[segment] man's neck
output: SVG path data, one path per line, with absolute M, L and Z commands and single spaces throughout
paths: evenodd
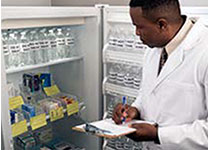
M 172 36 L 171 35 L 170 39 L 168 43 L 174 38 L 183 26 L 186 20 L 186 16 L 181 16 L 180 22 L 174 26 L 174 31 L 173 29 Z

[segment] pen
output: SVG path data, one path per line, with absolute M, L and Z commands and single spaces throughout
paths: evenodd
M 124 108 L 126 103 L 126 97 L 124 95 L 122 98 L 122 105 L 124 109 L 124 110 L 125 112 L 125 108 Z M 126 117 L 123 117 L 122 122 L 123 123 L 125 123 L 126 119 Z

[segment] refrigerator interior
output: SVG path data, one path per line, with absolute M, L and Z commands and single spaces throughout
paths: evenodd
M 101 67 L 101 55 L 100 51 L 101 47 L 100 26 L 100 9 L 88 7 L 79 8 L 75 7 L 73 8 L 67 7 L 63 8 L 57 7 L 3 7 L 2 12 L 2 31 L 7 32 L 23 32 L 25 29 L 38 31 L 38 29 L 43 28 L 49 29 L 53 27 L 55 30 L 62 27 L 70 28 L 74 36 L 74 44 L 75 54 L 68 57 L 46 62 L 36 62 L 37 64 L 21 66 L 5 69 L 4 58 L 2 60 L 2 86 L 4 89 L 2 92 L 2 115 L 5 117 L 2 117 L 3 136 L 5 149 L 14 149 L 13 144 L 16 141 L 12 139 L 12 134 L 10 122 L 8 99 L 8 92 L 5 88 L 8 82 L 13 83 L 14 87 L 18 89 L 20 84 L 22 82 L 22 77 L 24 73 L 31 73 L 35 74 L 42 73 L 50 73 L 55 84 L 57 85 L 61 92 L 74 95 L 84 102 L 86 109 L 77 114 L 70 116 L 65 115 L 64 118 L 51 122 L 48 115 L 46 116 L 48 125 L 33 131 L 36 132 L 42 132 L 45 128 L 50 127 L 52 128 L 52 134 L 54 138 L 63 140 L 63 141 L 68 142 L 85 149 L 100 149 L 100 140 L 99 138 L 72 131 L 71 127 L 85 122 L 86 121 L 92 121 L 100 119 L 101 113 L 101 107 L 100 103 L 101 97 L 100 87 L 101 79 L 100 75 Z M 29 122 L 28 124 L 28 128 L 30 128 Z M 35 60 L 38 57 L 34 57 Z M 14 138 L 14 139 L 18 137 L 19 135 Z

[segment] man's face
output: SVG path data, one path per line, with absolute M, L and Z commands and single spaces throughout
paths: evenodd
M 140 36 L 141 41 L 145 44 L 152 48 L 155 47 L 160 47 L 164 46 L 165 34 L 156 23 L 154 23 L 146 18 L 142 15 L 142 9 L 139 7 L 135 7 L 137 8 L 130 8 L 130 13 L 132 21 L 136 28 L 136 35 Z

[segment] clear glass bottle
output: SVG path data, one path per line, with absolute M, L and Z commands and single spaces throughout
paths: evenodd
M 133 87 L 134 85 L 134 73 L 132 69 L 134 69 L 130 66 L 126 66 L 126 73 L 124 79 L 124 85 L 128 87 Z
M 135 38 L 133 34 L 133 31 L 131 30 L 126 29 L 124 34 L 126 38 L 125 39 L 125 49 L 126 51 L 130 51 L 134 50 L 135 42 Z
M 115 83 L 117 79 L 117 75 L 120 68 L 119 65 L 113 64 L 111 64 L 111 66 L 109 70 L 109 80 L 110 82 Z
M 133 66 L 132 69 L 134 76 L 134 83 L 133 81 L 134 85 L 133 87 L 137 89 L 141 88 L 140 87 L 141 82 L 142 78 L 142 67 Z
M 108 112 L 107 118 L 112 118 L 113 114 L 113 112 L 115 105 L 115 97 L 111 96 L 110 98 L 109 96 L 109 100 L 108 98 L 109 102 L 107 110 L 107 114 Z
M 117 28 L 117 33 L 118 37 L 116 45 L 116 50 L 121 51 L 123 51 L 125 48 L 125 39 L 124 28 Z
M 124 79 L 126 72 L 126 66 L 122 64 L 120 65 L 119 66 L 118 73 L 117 74 L 117 78 L 116 82 L 121 85 L 125 84 L 124 83 Z
M 109 34 L 108 42 L 109 46 L 108 44 L 108 50 L 115 50 L 116 48 L 117 39 L 116 36 L 116 32 L 112 29 L 114 28 L 110 29 Z
M 140 39 L 140 37 L 135 35 L 134 37 L 135 41 L 135 48 L 134 46 L 135 51 L 136 51 L 143 55 L 147 46 L 143 44 L 143 43 Z

